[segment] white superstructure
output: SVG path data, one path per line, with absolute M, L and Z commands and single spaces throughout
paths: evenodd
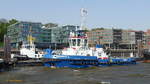
M 20 55 L 25 56 L 27 56 L 29 58 L 42 58 L 43 56 L 42 52 L 40 53 L 41 52 L 36 52 L 36 49 L 34 44 L 23 44 L 21 48 L 20 49 Z
M 88 40 L 87 35 L 86 35 L 84 30 L 78 30 L 75 32 L 71 32 L 70 35 L 69 42 L 69 46 L 68 48 L 64 48 L 62 51 L 62 55 L 68 55 L 83 56 L 96 56 L 98 58 L 104 59 L 108 58 L 108 54 L 107 56 L 103 49 L 101 45 L 97 45 L 97 46 L 93 48 L 89 48 L 88 45 Z
M 76 28 L 76 32 L 72 32 L 70 33 L 69 42 L 69 46 L 68 48 L 64 48 L 62 51 L 62 55 L 72 55 L 87 56 L 96 56 L 97 58 L 101 58 L 103 59 L 108 58 L 108 54 L 107 56 L 102 47 L 102 46 L 99 45 L 93 48 L 89 48 L 88 45 L 88 38 L 86 33 L 86 29 L 85 25 L 86 21 L 85 22 L 87 14 L 87 10 L 84 8 L 82 8 L 80 14 L 81 12 L 81 24 L 80 29 L 77 30 L 77 28 Z

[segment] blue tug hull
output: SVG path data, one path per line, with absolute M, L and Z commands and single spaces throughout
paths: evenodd
M 44 65 L 48 67 L 55 67 L 62 68 L 66 67 L 75 68 L 85 68 L 93 66 L 98 66 L 98 62 L 97 57 L 93 56 L 69 56 L 65 55 L 67 56 L 63 55 L 58 55 L 61 57 L 53 58 L 54 57 L 50 58 L 44 58 Z
M 112 60 L 108 59 L 103 59 L 89 60 L 91 59 L 86 60 L 82 59 L 78 60 L 74 59 L 46 59 L 48 60 L 44 62 L 44 66 L 51 67 L 66 68 L 64 67 L 75 68 L 84 68 L 98 66 L 106 66 L 121 65 L 125 65 L 136 64 L 136 61 L 133 59 L 129 58 L 127 59 L 110 59 Z
M 85 68 L 97 66 L 97 67 L 102 66 L 106 66 L 121 65 L 125 65 L 136 64 L 136 60 L 133 58 L 125 58 L 127 59 L 119 58 L 115 58 L 103 59 L 99 59 L 95 56 L 82 56 L 66 55 L 51 55 L 51 51 L 49 50 L 45 51 L 48 53 L 44 55 L 44 66 L 49 67 L 66 68 L 64 67 L 73 68 Z

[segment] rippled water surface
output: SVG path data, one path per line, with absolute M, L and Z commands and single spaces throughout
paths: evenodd
M 46 68 L 42 66 L 34 67 L 15 67 L 13 70 L 5 72 L 0 72 L 0 84 L 150 84 L 150 64 L 142 63 L 138 63 L 137 65 L 123 66 L 117 66 L 105 67 L 101 67 L 95 68 L 97 67 L 92 68 L 80 69 L 68 69 L 70 68 L 64 69 L 52 69 Z

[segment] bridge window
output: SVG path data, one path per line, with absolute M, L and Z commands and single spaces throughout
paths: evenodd
M 77 47 L 78 46 L 80 46 L 80 41 L 82 40 L 78 39 Z
M 69 41 L 69 45 L 72 46 L 71 41 L 70 39 Z
M 84 46 L 88 45 L 87 44 L 87 39 L 85 39 L 84 42 Z
M 32 48 L 32 46 L 26 46 L 27 50 L 28 49 Z
M 73 46 L 77 45 L 76 44 L 76 40 L 74 38 L 72 41 Z

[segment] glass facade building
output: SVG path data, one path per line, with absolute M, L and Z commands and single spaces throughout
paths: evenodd
M 17 48 L 21 47 L 22 43 L 25 42 L 29 42 L 26 40 L 28 40 L 27 38 L 29 34 L 31 35 L 33 35 L 31 36 L 35 38 L 34 44 L 35 43 L 37 48 L 46 48 L 51 47 L 53 48 L 57 46 L 58 47 L 67 47 L 69 42 L 68 40 L 70 39 L 68 39 L 70 35 L 71 30 L 72 31 L 76 31 L 77 28 L 79 28 L 79 26 L 69 25 L 61 26 L 57 26 L 53 27 L 49 26 L 43 27 L 42 23 L 30 22 L 26 22 L 22 21 L 17 23 L 16 23 L 8 27 L 7 34 L 9 36 L 11 40 L 11 44 L 13 48 Z
M 7 31 L 7 35 L 10 37 L 12 46 L 15 47 L 19 47 L 22 43 L 23 42 L 27 42 L 27 37 L 30 33 L 32 36 L 32 37 L 36 38 L 35 41 L 36 42 L 40 42 L 40 36 L 42 24 L 40 23 L 26 22 L 20 21 L 22 22 L 19 22 L 15 24 L 9 26 Z
M 52 27 L 51 30 L 51 43 L 56 45 L 57 47 L 57 45 L 60 46 L 64 47 L 68 47 L 69 43 L 69 40 L 70 32 L 73 32 L 77 30 L 75 29 L 79 29 L 79 26 L 70 25 L 66 25 L 64 26 L 56 27 Z
M 34 36 L 35 40 L 34 42 L 37 43 L 41 43 L 50 42 L 50 35 L 48 31 L 47 30 L 49 29 L 42 29 L 42 25 L 41 23 L 31 22 L 26 22 L 22 21 L 17 23 L 16 23 L 8 27 L 7 34 L 10 38 L 11 39 L 11 43 L 12 47 L 17 48 L 19 48 L 22 44 L 24 42 L 28 42 L 28 38 L 27 40 L 28 35 L 32 35 L 33 38 Z

